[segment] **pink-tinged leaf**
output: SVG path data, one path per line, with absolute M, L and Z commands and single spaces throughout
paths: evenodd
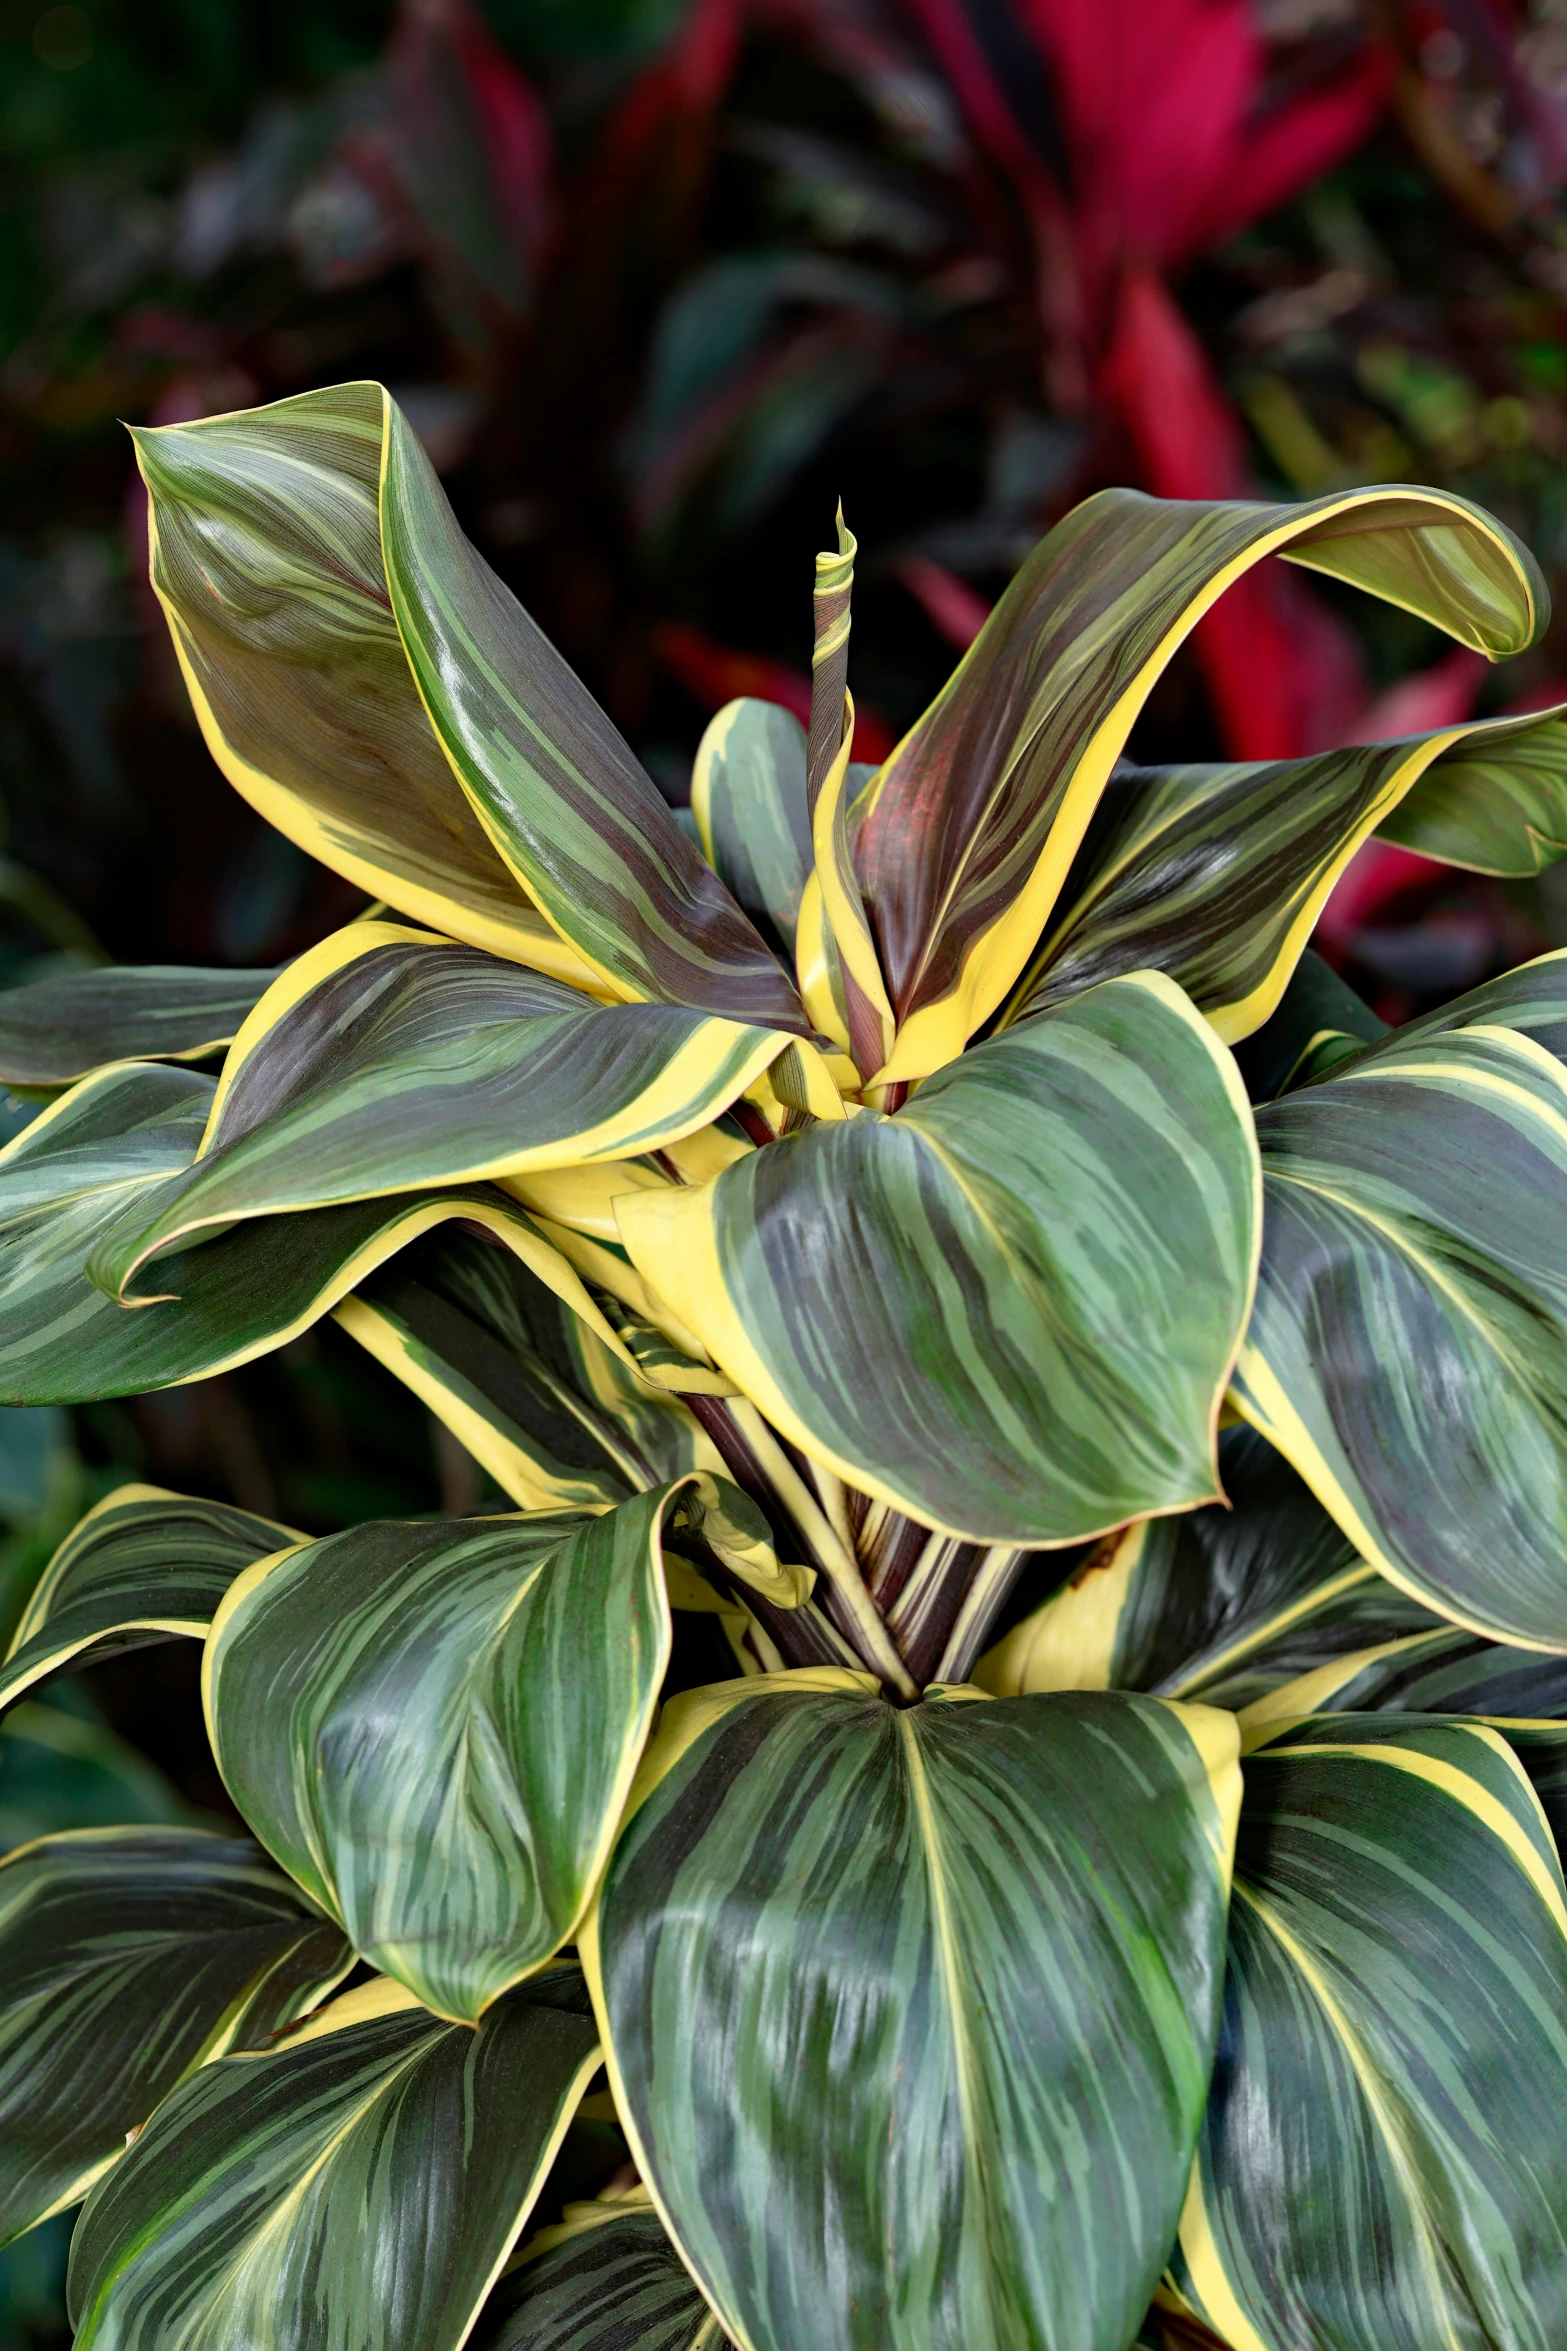
M 920 605 L 929 621 L 945 641 L 962 653 L 974 642 L 993 608 L 990 603 L 956 576 L 931 558 L 916 554 L 902 557 L 892 566 L 895 575 Z
M 1195 224 L 1190 244 L 1193 250 L 1222 241 L 1279 206 L 1347 157 L 1369 136 L 1386 107 L 1396 79 L 1397 61 L 1389 47 L 1373 42 L 1334 80 L 1253 120 L 1227 173 L 1214 187 Z
M 550 219 L 553 143 L 548 117 L 531 84 L 493 40 L 476 10 L 447 0 L 423 0 L 451 18 L 450 35 L 466 75 L 486 134 L 487 158 L 499 202 L 531 279 L 538 266 Z
M 714 711 L 735 698 L 749 697 L 778 704 L 808 726 L 812 695 L 810 675 L 764 656 L 728 647 L 685 623 L 663 623 L 653 633 L 653 650 L 695 701 Z M 886 721 L 873 711 L 857 708 L 853 746 L 855 760 L 877 766 L 888 756 L 897 740 Z

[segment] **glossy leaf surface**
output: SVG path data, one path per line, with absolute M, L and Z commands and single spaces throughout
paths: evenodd
M 1206 2086 L 1219 1988 L 1227 1864 L 1238 1789 L 1231 1718 L 1116 1694 L 988 1702 L 935 1693 L 911 1709 L 887 1705 L 868 1676 L 799 1672 L 693 1693 L 668 1706 L 582 1950 L 611 2044 L 617 2106 L 655 2200 L 728 2330 L 747 2351 L 976 2351 L 979 2345 L 1040 2341 L 1071 2351 L 1120 2351 L 1135 2331 L 1169 2244 Z
M 1567 851 L 1567 721 L 1559 711 L 1528 721 L 1508 721 L 1476 731 L 1477 739 L 1459 745 L 1433 766 L 1378 828 L 1380 835 L 1416 852 L 1470 869 L 1501 876 L 1531 877 Z
M 815 1459 L 930 1525 L 986 1542 L 1061 1543 L 1213 1495 L 1213 1432 L 1219 1397 L 1249 1305 L 1256 1234 L 1252 1125 L 1231 1060 L 1180 992 L 1159 974 L 1112 982 L 976 1049 L 928 1082 L 894 1118 L 869 1114 L 782 1140 L 740 1161 L 707 1187 L 636 1193 L 617 1205 L 635 1265 L 750 1398 Z
M 723 2351 L 727 2338 L 674 2249 L 657 2214 L 645 2208 L 621 2212 L 587 2206 L 581 2226 L 545 2232 L 552 2241 L 502 2278 L 473 2340 L 474 2351 L 638 2351 Z
M 0 1082 L 28 1087 L 65 1085 L 114 1060 L 199 1059 L 228 1044 L 275 975 L 271 970 L 235 971 L 150 966 L 69 972 L 0 992 Z

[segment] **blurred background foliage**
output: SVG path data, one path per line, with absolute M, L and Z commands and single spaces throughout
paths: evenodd
M 145 580 L 145 520 L 121 420 L 179 421 L 363 374 L 388 382 L 430 449 L 469 532 L 582 672 L 677 804 L 706 715 L 740 691 L 807 708 L 811 564 L 841 493 L 862 546 L 854 642 L 861 757 L 880 757 L 944 679 L 1032 542 L 1078 497 L 1119 479 L 1171 496 L 1300 495 L 1406 476 L 1450 486 L 1498 511 L 1541 555 L 1563 616 L 1529 657 L 1493 671 L 1412 620 L 1271 567 L 1212 614 L 1156 692 L 1133 746 L 1145 759 L 1269 758 L 1567 697 L 1567 0 L 297 0 L 0 0 L 0 987 L 66 961 L 281 962 L 356 911 L 358 895 L 270 833 L 219 779 L 193 726 Z M 223 1496 L 307 1529 L 484 1501 L 479 1474 L 409 1398 L 329 1324 L 267 1362 L 201 1387 L 79 1411 L 0 1412 L 0 1637 L 78 1511 L 126 1476 Z M 0 1734 L 0 1849 L 51 1826 L 223 1813 L 195 1699 L 195 1657 L 178 1644 L 117 1659 L 15 1711 Z M 1372 844 L 1335 893 L 1316 942 L 1394 1020 L 1567 936 L 1561 886 L 1477 882 Z M 58 2344 L 63 2224 L 0 2254 L 0 2351 Z M 20 1131 L 30 1106 L 0 1101 L 0 1136 Z

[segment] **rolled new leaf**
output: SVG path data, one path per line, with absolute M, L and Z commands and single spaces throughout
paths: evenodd
M 1549 604 L 1534 560 L 1491 517 L 1448 493 L 1391 486 L 1351 491 L 1291 506 L 1154 500 L 1131 490 L 1109 489 L 1086 501 L 1052 531 L 1019 573 L 944 690 L 894 752 L 871 789 L 854 850 L 900 1035 L 883 1077 L 912 1079 L 942 1066 L 1004 1000 L 1036 946 L 1139 709 L 1174 650 L 1227 585 L 1268 554 L 1280 554 L 1405 607 L 1496 660 L 1521 650 L 1543 629 Z
M 80 2351 L 130 2351 L 153 2340 L 246 2344 L 361 2343 L 370 2311 L 381 2342 L 425 2351 L 459 2351 L 532 2206 L 575 2107 L 598 2063 L 597 2037 L 576 1970 L 560 1970 L 507 1999 L 475 2031 L 431 2016 L 402 1987 L 377 1981 L 344 1995 L 271 2054 L 229 2058 L 203 2069 L 165 2101 L 119 2166 L 92 2194 L 73 2239 L 68 2298 Z
M 1181 2232 L 1176 2282 L 1233 2351 L 1290 2351 L 1303 2342 L 1332 2342 L 1335 2351 L 1428 2351 L 1435 2344 L 1553 2345 L 1567 2328 L 1567 1909 L 1556 1848 L 1519 1759 L 1494 1730 L 1429 1720 L 1334 1715 L 1300 1726 L 1247 1760 L 1219 2053 Z
M 353 1962 L 345 1940 L 247 1840 L 183 1828 L 146 1826 L 56 1835 L 25 1846 L 0 1861 L 0 2243 L 82 2198 L 180 2079 L 227 2050 L 258 2045 L 323 1999 Z
M 204 1698 L 214 1754 L 235 1801 L 266 1848 L 344 1928 L 361 1954 L 443 2016 L 473 2022 L 509 1987 L 539 1968 L 573 1935 L 608 1852 L 649 1727 L 671 1645 L 661 1531 L 680 1487 L 641 1496 L 607 1512 L 361 1526 L 261 1562 L 235 1584 L 212 1625 L 204 1667 Z
M 657 2214 L 645 2203 L 629 2210 L 607 2203 L 569 2208 L 567 2224 L 542 2232 L 537 2251 L 528 2251 L 498 2284 L 472 2340 L 474 2351 L 619 2351 L 630 2343 L 639 2351 L 722 2351 L 727 2338 L 676 2252 Z
M 616 1205 L 634 1265 L 743 1391 L 790 1439 L 856 1486 L 945 1532 L 988 1543 L 1061 1544 L 1214 1497 L 1217 1406 L 1250 1304 L 1257 1233 L 1257 1179 L 1250 1117 L 1231 1058 L 1169 980 L 1149 974 L 1111 982 L 979 1047 L 928 1082 L 894 1118 L 871 1113 L 779 1141 L 739 1161 L 709 1185 L 631 1193 Z
M 669 1704 L 580 1949 L 606 2030 L 618 2112 L 659 2210 L 729 2334 L 746 2351 L 915 2351 L 915 2346 L 1042 2342 L 1118 2351 L 1135 2333 L 1174 2231 L 1212 2058 L 1232 1822 L 1239 1797 L 1232 1718 L 1137 1697 L 1085 1694 L 990 1702 L 939 1691 L 899 1710 L 864 1675 L 803 1671 L 688 1693 Z
M 275 978 L 275 971 L 213 971 L 180 967 L 146 966 L 62 973 L 0 993 L 0 1082 L 25 1088 L 67 1085 L 112 1061 L 201 1060 L 230 1043 L 256 1002 Z
M 71 1663 L 175 1637 L 203 1639 L 222 1599 L 237 1576 L 259 1558 L 302 1539 L 294 1531 L 230 1505 L 173 1494 L 151 1486 L 129 1485 L 114 1490 L 84 1516 L 52 1556 L 17 1626 L 0 1673 L 0 1709 Z

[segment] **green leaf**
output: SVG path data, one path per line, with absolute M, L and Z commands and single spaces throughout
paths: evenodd
M 1302 955 L 1271 1018 L 1236 1048 L 1236 1059 L 1252 1102 L 1264 1102 L 1321 1076 L 1389 1033 L 1389 1024 L 1376 1015 L 1320 956 L 1309 948 Z
M 728 702 L 707 725 L 692 772 L 691 805 L 705 857 L 764 936 L 773 939 L 792 959 L 801 899 L 813 865 L 813 846 L 806 785 L 806 734 L 798 719 L 775 703 L 749 697 Z
M 115 1293 L 145 1259 L 205 1226 L 443 1184 L 550 1169 L 647 1152 L 706 1126 L 791 1046 L 782 1034 L 655 1003 L 605 1005 L 513 963 L 397 925 L 359 922 L 332 936 L 291 966 L 256 1009 L 227 1059 L 195 1168 L 142 1221 L 126 1217 L 96 1274 Z
M 1529 718 L 1493 722 L 1473 740 L 1460 743 L 1418 781 L 1393 813 L 1378 824 L 1381 837 L 1445 862 L 1499 876 L 1532 877 L 1567 851 L 1567 722 L 1560 707 Z
M 1266 1193 L 1265 1236 L 1256 1303 L 1232 1390 L 1240 1411 L 1288 1456 L 1364 1558 L 1441 1615 L 1490 1637 L 1567 1651 L 1567 1071 L 1536 1038 L 1480 1018 L 1472 997 L 1453 1028 L 1422 1022 L 1362 1054 L 1340 1075 L 1292 1093 L 1256 1114 Z
M 73 2242 L 69 2295 L 78 2351 L 146 2351 L 149 2345 L 364 2345 L 368 2326 L 377 2344 L 458 2351 L 531 2208 L 575 2105 L 599 2061 L 595 2033 L 575 1970 L 561 1970 L 503 2001 L 475 2030 L 435 2019 L 399 1987 L 376 1982 L 344 1995 L 273 2054 L 230 2057 L 203 2069 L 173 2093 L 86 2205 Z
M 236 1583 L 213 1622 L 203 1673 L 213 1752 L 236 1803 L 263 1845 L 345 1929 L 360 1953 L 442 2015 L 470 2022 L 571 1938 L 602 1868 L 647 1734 L 670 1649 L 661 1535 L 680 1487 L 644 1495 L 598 1517 L 575 1513 L 358 1527 L 259 1563 Z
M 936 1691 L 914 1708 L 888 1705 L 868 1676 L 806 1671 L 694 1692 L 669 1704 L 581 1948 L 607 2037 L 617 2108 L 644 2180 L 704 2291 L 743 2351 L 967 2351 L 994 2343 L 1048 2343 L 1069 2351 L 1123 2351 L 1142 2317 L 1175 2226 L 1207 2083 L 1220 1985 L 1227 1865 L 1238 1793 L 1232 1718 L 1131 1696 L 1083 1694 L 989 1702 Z
M 1567 2337 L 1567 1919 L 1558 1854 L 1520 1761 L 1494 1731 L 1475 1726 L 1349 1715 L 1310 1722 L 1247 1760 L 1219 2056 L 1182 2228 L 1176 2281 L 1234 2351 L 1295 2351 L 1307 2342 L 1341 2351 L 1432 2351 L 1437 2344 L 1547 2351 Z
M 335 1311 L 343 1327 L 426 1403 L 520 1507 L 530 1509 L 606 1507 L 700 1469 L 722 1471 L 723 1463 L 686 1405 L 649 1385 L 590 1323 L 516 1257 L 448 1226 L 382 1267 Z
M 473 2351 L 720 2351 L 728 2339 L 674 2249 L 658 2216 L 645 2205 L 629 2210 L 607 2203 L 569 2208 L 567 2224 L 542 2232 L 536 2246 L 498 2284 L 473 2339 Z
M 0 2240 L 7 2240 L 81 2197 L 120 2155 L 163 2097 L 190 2072 L 230 2049 L 256 2047 L 315 2005 L 347 1971 L 353 1956 L 338 1929 L 321 1919 L 248 1841 L 191 1829 L 146 1827 L 80 1831 L 29 1843 L 0 1862 Z
M 1390 487 L 1357 490 L 1290 506 L 1157 500 L 1121 488 L 1099 492 L 1058 524 L 1017 575 L 952 679 L 892 755 L 868 793 L 854 851 L 900 1033 L 884 1076 L 913 1079 L 941 1066 L 1005 999 L 1047 926 L 1063 882 L 1136 716 L 1174 650 L 1224 588 L 1266 555 L 1278 553 L 1411 610 L 1495 659 L 1520 651 L 1543 630 L 1549 605 L 1534 561 L 1496 522 L 1450 493 Z
M 189 1821 L 189 1810 L 160 1770 L 100 1722 L 51 1702 L 22 1702 L 0 1720 L 0 1854 L 57 1831 L 114 1828 L 126 1823 L 179 1824 Z
M 229 1505 L 173 1494 L 151 1486 L 129 1485 L 114 1490 L 85 1515 L 50 1559 L 15 1632 L 0 1675 L 0 1708 L 68 1664 L 176 1636 L 204 1638 L 216 1609 L 235 1577 L 259 1557 L 300 1539 L 294 1531 Z
M 1124 1688 L 1238 1710 L 1317 1666 L 1363 1653 L 1371 1644 L 1452 1629 L 1363 1561 L 1283 1458 L 1249 1429 L 1232 1429 L 1220 1438 L 1218 1467 L 1226 1500 L 1188 1513 L 1134 1524 L 1096 1549 L 1063 1590 L 1016 1626 L 980 1662 L 973 1679 L 998 1697 L 1062 1688 Z
M 0 993 L 0 1082 L 29 1087 L 65 1085 L 114 1060 L 195 1060 L 231 1042 L 248 1013 L 276 976 L 272 970 L 216 971 L 169 966 L 96 969 L 59 974 Z
M 1567 1658 L 1491 1641 L 1445 1623 L 1433 1630 L 1380 1641 L 1326 1662 L 1249 1701 L 1242 1715 L 1243 1737 L 1260 1739 L 1277 1725 L 1319 1713 L 1361 1711 L 1478 1716 L 1510 1724 L 1518 1719 L 1567 1718 Z
M 616 1206 L 635 1266 L 766 1417 L 817 1461 L 930 1526 L 981 1542 L 1063 1543 L 1215 1495 L 1214 1433 L 1218 1403 L 1250 1301 L 1256 1234 L 1256 1176 L 1250 1117 L 1231 1058 L 1178 990 L 1158 973 L 1108 983 L 974 1050 L 930 1080 L 894 1118 L 869 1112 L 770 1144 L 704 1186 L 632 1193 Z

